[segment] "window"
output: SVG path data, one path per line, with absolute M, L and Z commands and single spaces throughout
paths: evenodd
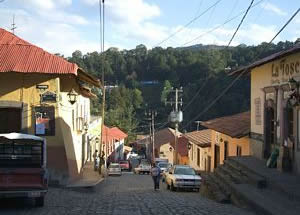
M 192 144 L 191 151 L 191 160 L 193 160 L 193 159 L 194 155 L 193 157 L 194 153 L 194 144 Z
M 235 155 L 239 156 L 242 156 L 242 147 L 241 146 L 237 146 L 237 154 Z
M 197 148 L 197 165 L 200 166 L 200 150 L 201 149 Z
M 45 107 L 43 106 L 39 106 L 41 107 L 35 107 L 35 135 L 42 136 L 55 136 L 55 110 L 53 106 L 49 106 Z

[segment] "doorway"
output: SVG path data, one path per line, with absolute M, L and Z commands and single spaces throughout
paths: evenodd
M 15 132 L 19 133 L 21 132 L 22 114 L 22 109 L 18 108 L 0 108 L 0 133 L 8 133 Z M 6 123 L 3 123 L 4 122 Z
M 266 121 L 265 119 L 266 127 L 265 141 L 264 154 L 264 158 L 269 158 L 271 153 L 272 146 L 274 143 L 274 131 L 275 133 L 274 124 L 274 108 L 270 107 L 267 107 L 266 112 Z
M 217 168 L 219 166 L 220 162 L 220 147 L 217 145 L 215 145 L 214 150 L 214 156 L 215 154 L 214 162 L 214 168 Z

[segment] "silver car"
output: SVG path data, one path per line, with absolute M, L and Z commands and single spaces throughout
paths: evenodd
M 160 162 L 156 165 L 161 169 L 161 174 L 162 174 L 167 171 L 167 169 L 171 167 L 172 165 L 172 164 L 165 162 Z
M 108 173 L 109 177 L 111 175 L 116 175 L 120 176 L 122 175 L 121 166 L 117 163 L 111 163 L 108 169 Z
M 179 188 L 183 188 L 196 189 L 196 191 L 199 191 L 201 183 L 201 177 L 195 173 L 194 169 L 189 166 L 183 165 L 175 165 L 168 170 L 170 171 L 166 173 L 165 180 L 167 189 L 172 189 L 170 190 L 175 191 Z

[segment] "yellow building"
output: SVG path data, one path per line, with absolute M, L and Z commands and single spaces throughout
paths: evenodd
M 276 148 L 280 151 L 277 161 L 277 167 L 281 170 L 292 171 L 298 174 L 300 173 L 300 106 L 299 98 L 300 64 L 300 46 L 296 44 L 293 48 L 276 53 L 251 64 L 247 67 L 235 71 L 231 74 L 250 73 L 251 75 L 251 154 L 261 159 L 268 159 L 273 151 L 273 156 Z
M 189 143 L 189 155 L 188 153 L 189 161 L 189 165 L 197 171 L 210 171 L 211 169 L 211 141 L 212 131 L 209 129 L 204 129 L 204 130 L 189 132 L 190 133 L 185 133 L 184 136 L 188 139 Z
M 83 166 L 88 158 L 89 145 L 88 130 L 88 125 L 90 121 L 90 97 L 94 97 L 90 90 L 89 86 L 101 87 L 99 81 L 86 73 L 75 64 L 68 62 L 62 58 L 51 54 L 38 47 L 27 42 L 1 28 L 0 30 L 0 133 L 19 132 L 41 136 L 47 139 L 47 152 L 48 166 L 50 173 L 50 180 L 55 180 L 61 183 L 67 183 L 79 177 Z
M 224 117 L 214 119 L 201 123 L 203 126 L 208 128 L 212 130 L 211 135 L 211 171 L 213 171 L 218 165 L 223 164 L 227 157 L 232 156 L 245 156 L 250 155 L 250 142 L 249 138 L 250 126 L 250 111 L 242 113 Z

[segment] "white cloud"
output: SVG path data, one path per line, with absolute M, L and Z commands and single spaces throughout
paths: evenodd
M 280 9 L 280 8 L 273 4 L 266 2 L 265 2 L 261 4 L 261 7 L 266 10 L 269 11 L 270 11 L 280 16 L 284 16 L 287 15 L 287 12 L 284 11 Z

